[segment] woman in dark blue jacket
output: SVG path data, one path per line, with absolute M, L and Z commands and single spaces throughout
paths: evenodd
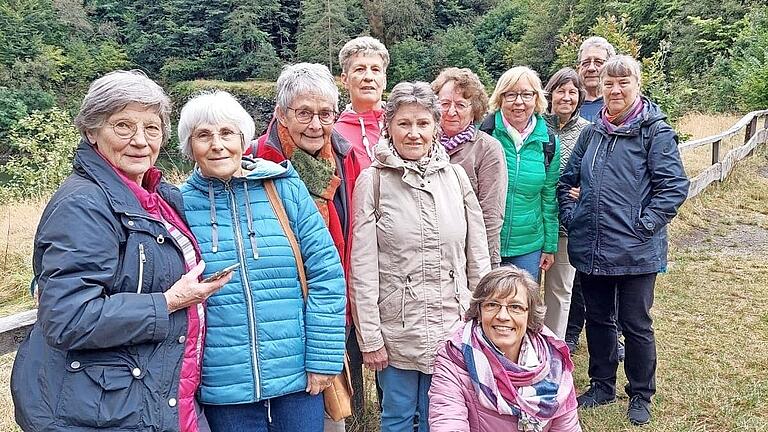
M 626 389 L 630 399 L 627 415 L 633 424 L 644 424 L 650 422 L 650 402 L 655 390 L 656 350 L 650 310 L 653 302 L 656 274 L 667 269 L 667 226 L 686 198 L 689 184 L 677 149 L 678 139 L 657 105 L 640 95 L 640 65 L 630 56 L 615 56 L 606 63 L 601 73 L 605 104 L 596 123 L 585 128 L 578 139 L 572 156 L 562 175 L 559 187 L 561 220 L 568 229 L 568 254 L 581 279 L 586 308 L 587 341 L 590 355 L 589 373 L 591 388 L 578 398 L 580 406 L 587 408 L 614 402 L 617 362 L 615 315 L 618 307 L 619 320 L 624 332 L 626 347 L 625 370 L 629 383 Z M 574 200 L 568 193 L 572 187 L 581 187 L 580 199 Z

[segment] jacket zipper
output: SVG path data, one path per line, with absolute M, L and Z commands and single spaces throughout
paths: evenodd
M 225 182 L 224 185 L 230 199 L 231 211 L 233 220 L 232 223 L 235 232 L 236 246 L 240 263 L 243 285 L 247 306 L 249 325 L 249 335 L 252 341 L 251 348 L 253 372 L 255 384 L 256 400 L 260 400 L 260 379 L 258 367 L 258 338 L 256 330 L 256 319 L 254 309 L 254 304 L 251 290 L 249 284 L 247 270 L 245 264 L 246 261 L 244 247 L 242 239 L 236 201 L 234 196 L 234 192 L 229 182 Z
M 449 272 L 449 277 L 453 280 L 454 286 L 454 296 L 457 302 L 458 306 L 459 320 L 462 321 L 462 315 L 464 311 L 463 305 L 461 304 L 460 293 L 460 289 L 459 285 L 458 280 L 455 276 L 455 272 L 452 268 Z
M 609 144 L 606 149 L 606 154 L 604 158 L 597 182 L 597 191 L 595 205 L 596 208 L 595 227 L 594 231 L 595 235 L 595 243 L 594 252 L 592 256 L 590 268 L 596 273 L 599 273 L 600 269 L 595 267 L 595 257 L 600 255 L 600 239 L 599 220 L 598 216 L 600 213 L 600 197 L 602 189 L 602 184 L 608 156 L 615 145 L 617 137 L 614 137 L 613 145 Z M 597 155 L 597 150 L 594 156 L 593 155 L 592 171 L 594 176 L 594 166 Z M 598 151 L 603 141 L 602 136 L 598 147 Z
M 514 214 L 515 200 L 516 191 L 518 182 L 519 175 L 520 161 L 520 152 L 516 150 L 516 164 L 515 177 L 515 181 L 511 197 L 512 197 L 512 204 L 510 209 L 512 214 Z M 509 239 L 510 233 L 509 231 L 506 239 L 507 247 L 509 244 Z M 522 146 L 521 149 L 522 151 Z
M 406 293 L 408 293 L 413 300 L 417 299 L 417 296 L 415 294 L 411 285 L 412 279 L 410 275 L 406 275 L 406 283 L 402 293 L 401 302 L 401 317 L 402 327 L 405 328 L 405 311 Z
M 146 261 L 146 257 L 145 250 L 143 243 L 139 243 L 138 247 L 139 255 L 139 264 L 137 288 L 137 293 L 141 294 L 143 285 L 144 265 Z

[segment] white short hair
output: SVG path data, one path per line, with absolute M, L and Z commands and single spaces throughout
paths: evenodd
M 300 96 L 311 95 L 317 95 L 327 98 L 331 103 L 335 111 L 338 111 L 339 92 L 333 76 L 329 70 L 325 65 L 313 63 L 300 63 L 285 66 L 278 79 L 276 85 L 277 90 L 276 101 L 277 106 L 284 112 L 295 99 Z
M 347 73 L 353 58 L 358 55 L 378 55 L 381 57 L 383 66 L 385 73 L 390 61 L 390 57 L 387 49 L 378 39 L 368 36 L 361 36 L 348 41 L 342 48 L 339 53 L 339 62 L 342 67 L 342 72 Z
M 182 154 L 192 159 L 192 154 L 189 140 L 191 135 L 198 126 L 205 123 L 216 124 L 227 122 L 236 125 L 243 135 L 243 143 L 249 143 L 253 140 L 255 133 L 255 124 L 253 119 L 231 93 L 223 91 L 210 91 L 198 94 L 188 101 L 181 110 L 177 129 L 179 141 L 179 148 Z
M 582 42 L 578 51 L 578 62 L 581 62 L 584 51 L 592 47 L 605 50 L 607 55 L 606 60 L 616 55 L 616 51 L 613 45 L 604 38 L 599 36 L 593 36 L 588 38 Z

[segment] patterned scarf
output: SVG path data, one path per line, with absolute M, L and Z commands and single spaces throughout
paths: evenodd
M 462 336 L 462 350 L 463 358 L 481 405 L 500 414 L 515 416 L 518 420 L 518 430 L 526 432 L 539 432 L 545 429 L 550 421 L 562 406 L 573 404 L 576 401 L 569 401 L 570 392 L 559 392 L 564 370 L 569 372 L 574 369 L 564 343 L 554 344 L 543 334 L 526 333 L 523 339 L 518 363 L 513 362 L 503 356 L 487 339 L 477 321 L 465 324 Z
M 520 149 L 530 134 L 534 131 L 537 121 L 536 116 L 532 115 L 529 120 L 527 125 L 522 132 L 519 131 L 507 121 L 502 112 L 502 120 L 506 130 L 508 134 L 512 139 L 516 149 Z
M 284 155 L 291 163 L 310 192 L 327 226 L 331 218 L 329 207 L 341 182 L 340 178 L 336 174 L 336 164 L 333 156 L 330 135 L 325 135 L 325 141 L 317 156 L 313 156 L 296 146 L 286 127 L 278 123 L 278 136 Z
M 625 109 L 615 115 L 609 115 L 607 104 L 601 109 L 600 116 L 601 120 L 606 129 L 610 134 L 623 125 L 631 123 L 642 113 L 644 106 L 642 99 L 638 96 L 632 104 L 625 107 Z
M 392 140 L 388 138 L 381 138 L 386 140 L 393 155 L 398 159 L 402 160 L 406 166 L 418 172 L 423 177 L 433 160 L 437 159 L 439 153 L 438 150 L 438 144 L 435 139 L 426 155 L 415 161 L 403 159 L 398 152 L 394 145 Z
M 453 136 L 449 137 L 444 134 L 440 136 L 440 142 L 447 151 L 451 151 L 460 145 L 472 140 L 474 138 L 476 129 L 474 124 L 470 124 L 467 128 Z

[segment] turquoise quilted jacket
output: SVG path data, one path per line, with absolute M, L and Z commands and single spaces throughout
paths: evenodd
M 346 296 L 344 276 L 337 251 L 324 222 L 306 188 L 288 162 L 281 165 L 258 159 L 245 163 L 249 169 L 247 176 L 226 181 L 204 177 L 197 168 L 182 187 L 185 213 L 191 228 L 199 243 L 206 265 L 204 277 L 234 263 L 240 264 L 229 283 L 207 300 L 207 333 L 204 349 L 200 401 L 209 404 L 232 404 L 249 403 L 306 390 L 308 372 L 337 375 L 341 371 L 344 353 Z M 309 285 L 309 296 L 305 304 L 291 247 L 270 205 L 263 186 L 264 179 L 273 179 L 300 247 Z

